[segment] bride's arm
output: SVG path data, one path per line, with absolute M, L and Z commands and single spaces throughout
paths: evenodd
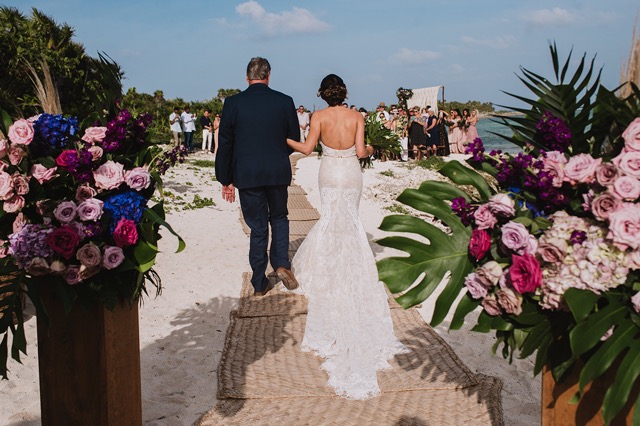
M 369 145 L 370 146 L 365 146 L 364 135 L 364 118 L 360 115 L 357 122 L 356 128 L 355 143 L 357 156 L 360 158 L 364 158 L 370 156 L 373 152 L 373 147 Z
M 315 113 L 311 118 L 309 133 L 307 136 L 306 141 L 302 143 L 291 139 L 287 139 L 288 146 L 294 150 L 307 155 L 311 154 L 314 150 L 319 140 L 320 128 L 320 124 Z

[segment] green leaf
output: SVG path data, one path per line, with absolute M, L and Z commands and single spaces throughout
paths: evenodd
M 594 308 L 599 296 L 591 291 L 587 290 L 582 290 L 571 288 L 565 292 L 564 296 L 573 316 L 577 323 L 579 323 L 585 319 Z
M 616 304 L 612 303 L 599 311 L 591 315 L 585 320 L 574 327 L 569 334 L 572 353 L 576 357 L 584 353 L 600 342 L 600 338 L 614 325 L 623 318 L 627 310 L 626 306 Z
M 640 359 L 640 340 L 636 340 L 633 345 L 629 350 L 620 365 L 614 381 L 605 394 L 603 405 L 603 415 L 605 423 L 609 424 L 626 403 L 632 388 L 637 379 L 640 375 L 640 362 L 637 361 Z
M 537 324 L 537 325 L 532 328 L 524 342 L 521 348 L 520 358 L 526 358 L 534 352 L 539 349 L 542 344 L 548 335 L 549 336 L 551 333 L 551 325 L 548 319 L 547 319 Z
M 5 110 L 0 109 L 0 124 L 2 127 L 0 129 L 5 136 L 7 137 L 9 128 L 13 123 L 13 121 L 9 115 Z
M 470 198 L 469 194 L 457 187 L 446 182 L 432 181 L 425 181 L 419 186 L 419 191 L 429 194 L 441 200 L 452 200 L 461 197 L 469 200 Z
M 493 193 L 493 192 L 486 180 L 478 173 L 455 160 L 446 163 L 438 172 L 447 177 L 457 185 L 473 185 L 478 191 L 482 200 L 486 202 Z
M 152 223 L 161 225 L 171 232 L 172 234 L 178 238 L 178 247 L 176 253 L 180 252 L 186 248 L 186 244 L 183 239 L 179 236 L 167 222 L 151 208 L 144 210 L 144 217 L 151 221 Z
M 458 330 L 463 326 L 466 315 L 475 310 L 480 304 L 480 299 L 474 299 L 467 293 L 463 296 L 458 305 L 452 320 L 449 328 L 454 330 Z
M 490 316 L 484 309 L 478 317 L 477 323 L 472 329 L 472 331 L 480 332 L 485 333 L 491 331 L 491 324 L 494 317 Z

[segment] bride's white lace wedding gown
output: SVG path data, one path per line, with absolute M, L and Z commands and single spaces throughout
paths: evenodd
M 321 200 L 320 219 L 300 246 L 292 262 L 293 270 L 300 284 L 299 291 L 308 298 L 308 314 L 302 347 L 303 351 L 313 351 L 326 359 L 322 366 L 329 374 L 328 384 L 333 387 L 338 395 L 352 399 L 365 399 L 378 395 L 380 391 L 377 380 L 377 371 L 391 366 L 388 362 L 394 355 L 405 351 L 405 346 L 394 336 L 387 295 L 378 277 L 374 257 L 358 213 L 362 187 L 362 173 L 357 159 L 355 146 L 345 150 L 338 150 L 322 145 L 323 153 L 319 174 L 319 184 Z

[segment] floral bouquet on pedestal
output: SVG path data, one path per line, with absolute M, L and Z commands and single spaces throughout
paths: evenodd
M 406 308 L 425 300 L 439 285 L 444 287 L 436 302 L 432 325 L 441 323 L 457 301 L 450 328 L 459 329 L 470 312 L 480 310 L 474 331 L 487 332 L 495 329 L 497 340 L 494 351 L 502 345 L 502 354 L 509 358 L 518 350 L 522 358 L 535 354 L 535 375 L 548 365 L 559 382 L 579 359 L 583 363 L 579 383 L 580 390 L 610 369 L 617 372 L 603 399 L 604 422 L 610 422 L 626 403 L 633 387 L 640 383 L 640 197 L 640 91 L 634 84 L 631 96 L 622 99 L 599 84 L 599 77 L 592 82 L 593 64 L 586 66 L 584 56 L 573 77 L 565 82 L 570 56 L 560 70 L 555 46 L 550 47 L 557 84 L 524 69 L 522 80 L 536 96 L 535 101 L 516 96 L 531 108 L 513 108 L 523 115 L 500 119 L 515 132 L 509 139 L 525 150 L 515 156 L 494 152 L 486 153 L 480 138 L 469 144 L 467 166 L 452 160 L 439 171 L 454 183 L 426 181 L 417 189 L 404 190 L 398 200 L 433 215 L 449 228 L 446 232 L 430 223 L 411 216 L 386 216 L 381 230 L 417 233 L 429 240 L 429 245 L 403 237 L 387 237 L 378 243 L 407 252 L 410 257 L 393 257 L 378 262 L 380 277 L 394 293 L 401 293 L 397 300 Z
M 92 118 L 91 125 L 81 126 L 76 118 L 49 114 L 13 121 L 3 112 L 0 128 L 0 262 L 4 284 L 0 288 L 0 333 L 5 333 L 0 348 L 0 373 L 5 379 L 8 344 L 8 329 L 13 333 L 12 354 L 19 361 L 19 351 L 25 352 L 22 306 L 19 295 L 25 291 L 37 308 L 39 315 L 43 315 L 36 288 L 29 285 L 35 277 L 54 287 L 67 311 L 76 300 L 86 305 L 99 302 L 110 308 L 120 301 L 135 303 L 146 290 L 145 282 L 152 282 L 159 292 L 161 288 L 159 276 L 152 270 L 158 250 L 159 227 L 163 226 L 175 234 L 165 221 L 163 203 L 150 203 L 150 198 L 161 184 L 161 175 L 171 165 L 183 159 L 184 151 L 178 148 L 164 152 L 146 138 L 146 130 L 152 118 L 145 114 L 135 118 L 125 109 L 112 115 Z M 178 252 L 184 248 L 184 241 L 179 237 Z

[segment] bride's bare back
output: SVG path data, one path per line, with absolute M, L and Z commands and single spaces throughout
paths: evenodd
M 365 147 L 364 140 L 364 120 L 361 114 L 358 112 L 342 106 L 332 106 L 316 112 L 312 115 L 310 125 L 310 130 L 305 142 L 301 143 L 289 140 L 288 141 L 289 146 L 298 151 L 308 155 L 312 152 L 320 139 L 325 146 L 339 150 L 349 149 L 355 145 L 358 157 L 365 157 L 372 152 Z

